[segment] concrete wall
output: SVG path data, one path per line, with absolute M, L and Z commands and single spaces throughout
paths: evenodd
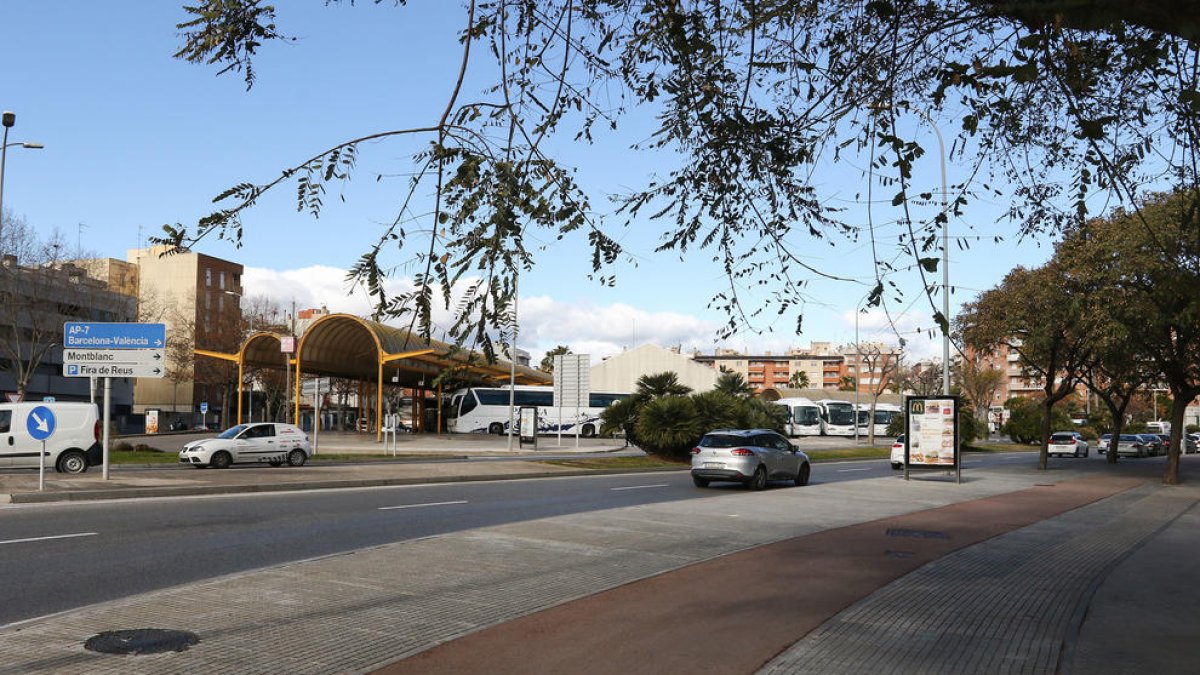
M 636 387 L 636 382 L 641 376 L 669 371 L 677 374 L 680 382 L 698 393 L 714 389 L 719 372 L 696 362 L 691 358 L 653 344 L 648 343 L 611 357 L 591 369 L 591 391 L 622 392 L 632 392 Z

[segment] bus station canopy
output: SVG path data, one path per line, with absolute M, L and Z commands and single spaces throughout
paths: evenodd
M 508 361 L 487 362 L 482 355 L 441 341 L 427 340 L 409 331 L 348 314 L 331 314 L 317 319 L 297 338 L 291 360 L 298 371 L 304 374 L 371 382 L 382 376 L 385 382 L 411 388 L 429 388 L 436 376 L 447 370 L 455 370 L 459 380 L 474 383 L 508 383 L 514 369 Z M 266 368 L 281 369 L 286 366 L 282 349 L 284 337 L 275 333 L 259 332 L 246 337 L 237 355 L 206 354 L 238 361 L 243 368 Z M 516 365 L 515 380 L 517 384 L 550 384 L 552 375 L 526 366 Z

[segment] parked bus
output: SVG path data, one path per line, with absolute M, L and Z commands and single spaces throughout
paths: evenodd
M 600 414 L 608 405 L 629 395 L 623 393 L 591 392 L 587 407 L 555 407 L 553 387 L 544 386 L 516 385 L 514 407 L 534 406 L 538 408 L 539 434 L 575 434 L 578 426 L 578 434 L 584 437 L 597 436 L 601 425 Z M 452 433 L 479 433 L 504 434 L 510 421 L 510 388 L 506 386 L 460 388 L 452 394 L 449 406 L 447 430 Z
M 855 436 L 855 408 L 853 403 L 847 401 L 824 399 L 815 402 L 821 412 L 821 435 L 836 436 Z
M 904 415 L 901 406 L 896 404 L 891 404 L 877 403 L 876 406 L 874 420 L 874 434 L 877 436 L 886 436 L 888 428 L 895 417 Z
M 780 398 L 775 403 L 785 407 L 789 410 L 788 422 L 785 428 L 787 435 L 791 437 L 804 436 L 817 436 L 821 434 L 821 425 L 820 408 L 809 399 L 801 397 Z

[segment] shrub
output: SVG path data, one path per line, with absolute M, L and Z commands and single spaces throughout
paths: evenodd
M 113 451 L 122 452 L 129 452 L 134 450 L 133 446 L 127 441 L 121 441 L 116 443 L 111 446 Z
M 639 445 L 645 452 L 671 459 L 685 459 L 705 432 L 705 427 L 697 413 L 697 409 L 692 397 L 667 396 L 650 401 L 643 406 L 638 417 L 636 428 Z

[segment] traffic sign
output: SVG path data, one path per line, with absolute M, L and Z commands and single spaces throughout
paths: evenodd
M 47 439 L 54 433 L 56 425 L 56 419 L 54 414 L 51 409 L 45 406 L 37 406 L 31 410 L 27 418 L 27 431 L 33 439 L 43 441 Z
M 65 322 L 64 327 L 64 348 L 95 349 L 120 349 L 124 350 L 143 349 L 163 349 L 166 345 L 165 323 L 127 323 Z
M 207 402 L 201 402 L 199 408 L 200 406 L 200 412 L 205 415 L 208 411 L 209 406 Z
M 63 351 L 63 375 L 69 377 L 116 377 L 161 378 L 165 376 L 165 353 L 162 348 L 148 349 L 83 349 L 66 347 Z

